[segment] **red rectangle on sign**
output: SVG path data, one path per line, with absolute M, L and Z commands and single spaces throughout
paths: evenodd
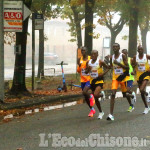
M 22 20 L 23 17 L 21 12 L 4 12 L 4 19 L 7 20 L 11 20 L 9 19 L 14 20 Z

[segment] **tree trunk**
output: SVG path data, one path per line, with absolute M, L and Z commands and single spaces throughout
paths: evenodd
M 81 27 L 80 23 L 76 23 L 77 39 L 78 47 L 79 49 L 82 45 L 82 38 Z
M 44 76 L 44 30 L 39 30 L 39 54 L 38 69 L 38 73 L 37 77 L 40 78 L 40 74 L 43 78 Z
M 13 82 L 12 86 L 10 90 L 11 93 L 15 95 L 20 94 L 29 93 L 26 87 L 25 81 L 25 77 L 26 61 L 26 50 L 27 36 L 28 24 L 29 16 L 23 23 L 23 31 L 21 32 L 17 32 L 16 35 L 16 45 L 21 45 L 21 54 L 16 54 L 15 59 L 15 66 L 14 71 Z M 30 9 L 31 6 L 31 0 L 27 5 Z
M 146 42 L 147 44 L 146 40 L 148 29 L 146 30 L 147 29 L 143 29 L 142 31 L 141 29 L 141 33 L 142 43 L 142 47 L 144 48 L 144 52 L 147 53 L 147 47 Z
M 93 9 L 95 1 L 96 0 L 85 0 L 85 36 L 84 47 L 85 45 L 88 49 L 88 54 L 90 54 L 92 50 L 93 44 L 93 35 L 92 37 L 93 33 Z
M 117 34 L 116 35 L 114 31 L 111 31 L 111 39 L 110 52 L 111 56 L 113 54 L 113 50 L 112 47 L 116 40 Z
M 149 16 L 146 16 L 146 20 L 144 28 L 143 27 L 143 26 L 139 24 L 141 32 L 141 35 L 142 45 L 144 49 L 144 52 L 147 53 L 147 39 L 146 41 L 147 34 L 149 30 Z
M 74 21 L 76 26 L 77 40 L 77 45 L 79 49 L 82 45 L 82 39 L 81 26 L 80 21 L 78 15 L 78 11 L 77 13 L 76 8 L 77 7 L 73 6 L 71 7 L 74 15 Z
M 26 19 L 23 24 L 23 32 L 17 33 L 16 34 L 16 45 L 21 45 L 21 54 L 16 54 L 15 63 L 14 75 L 13 79 L 13 83 L 11 88 L 11 92 L 17 94 L 21 92 L 25 92 L 27 91 L 25 83 L 25 76 L 26 60 L 26 48 L 27 36 L 28 20 L 29 19 Z
M 138 21 L 138 11 L 137 7 L 139 2 L 139 0 L 134 0 L 134 3 L 135 7 L 130 9 L 130 13 L 129 26 L 129 40 L 128 51 L 129 57 L 133 57 L 136 53 L 137 45 L 137 37 Z

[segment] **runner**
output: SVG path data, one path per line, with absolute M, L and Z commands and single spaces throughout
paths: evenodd
M 128 53 L 127 49 L 123 49 L 122 51 L 123 55 L 124 53 L 127 58 L 128 58 L 129 72 L 130 77 L 128 81 L 127 82 L 127 86 L 126 84 L 127 88 L 126 86 L 127 90 L 126 96 L 131 98 L 131 102 L 132 104 L 131 106 L 130 101 L 128 101 L 130 106 L 128 110 L 128 112 L 132 112 L 134 109 L 134 105 L 136 101 L 136 95 L 134 91 L 132 93 L 132 89 L 134 78 L 133 74 L 134 74 L 132 65 L 131 64 L 132 58 L 128 57 Z
M 120 48 L 120 45 L 118 43 L 114 43 L 113 45 L 113 49 L 114 53 L 111 57 L 110 62 L 112 67 L 113 67 L 112 84 L 112 92 L 110 104 L 110 113 L 107 118 L 107 120 L 112 120 L 113 122 L 114 118 L 113 114 L 115 99 L 116 92 L 120 83 L 121 86 L 121 88 L 123 95 L 123 97 L 126 97 L 126 90 L 127 92 L 126 86 L 126 82 L 129 78 L 129 67 L 128 62 L 126 56 L 122 53 L 119 52 Z M 131 106 L 132 106 L 130 97 L 127 97 L 128 101 L 130 105 Z
M 82 57 L 78 59 L 77 65 L 78 63 L 77 72 L 80 73 L 80 79 L 82 91 L 83 91 L 83 90 L 86 86 L 86 89 L 90 89 L 90 78 L 89 74 L 87 74 L 85 73 L 86 65 L 87 61 L 91 60 L 90 59 L 90 56 L 87 55 L 87 48 L 85 47 L 81 47 L 81 51 Z M 95 113 L 95 111 L 93 107 L 92 106 L 94 105 L 95 101 L 93 97 L 91 99 L 91 106 L 90 104 L 89 97 L 83 93 L 85 100 L 91 111 L 90 110 L 89 116 L 93 113 Z
M 92 58 L 87 64 L 87 68 L 86 73 L 90 73 L 90 84 L 92 92 L 92 93 L 90 98 L 90 94 L 88 92 L 89 88 L 88 90 L 87 87 L 84 88 L 83 93 L 89 97 L 90 100 L 92 96 L 93 98 L 94 96 L 96 104 L 99 111 L 98 119 L 102 119 L 104 115 L 104 112 L 102 111 L 100 103 L 98 99 L 99 99 L 99 98 L 104 96 L 101 92 L 101 91 L 103 88 L 104 79 L 104 75 L 110 70 L 108 69 L 107 68 L 105 72 L 103 72 L 103 67 L 109 68 L 108 65 L 107 65 L 102 61 L 98 59 L 98 52 L 97 50 L 93 50 L 91 53 L 91 58 Z M 95 110 L 94 113 L 92 113 L 91 111 L 91 115 L 90 113 L 89 117 L 93 117 L 93 114 L 94 114 L 95 114 Z
M 141 95 L 141 97 L 145 106 L 145 108 L 143 114 L 147 114 L 149 111 L 150 110 L 145 96 L 148 96 L 148 94 L 145 90 L 147 84 L 149 80 L 150 71 L 149 68 L 148 60 L 150 60 L 150 55 L 146 55 L 144 52 L 144 50 L 142 46 L 140 46 L 142 45 L 138 46 L 138 54 L 133 57 L 133 61 L 132 64 L 135 68 L 136 73 L 136 77 L 138 85 Z

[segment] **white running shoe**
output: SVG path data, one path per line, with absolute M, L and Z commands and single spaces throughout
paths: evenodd
M 148 114 L 148 113 L 150 110 L 149 106 L 148 108 L 145 108 L 143 114 Z
M 110 113 L 107 118 L 107 120 L 115 121 L 114 120 L 114 115 L 113 117 Z
M 101 102 L 105 100 L 105 92 L 103 91 L 101 91 L 101 94 L 103 94 L 103 97 L 99 97 L 98 99 L 100 103 Z
M 136 95 L 134 91 L 133 90 L 132 95 L 135 97 L 131 98 L 131 102 L 134 106 L 136 102 Z
M 100 112 L 98 116 L 98 119 L 102 119 L 104 115 L 104 112 Z

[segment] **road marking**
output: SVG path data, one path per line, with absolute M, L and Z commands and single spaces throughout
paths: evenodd
M 66 103 L 65 102 L 64 107 L 67 107 L 72 106 L 77 104 L 77 101 L 73 101 L 75 102 Z
M 40 111 L 39 110 L 37 107 L 35 110 L 34 108 L 34 111 L 35 113 Z
M 25 114 L 32 114 L 32 110 L 27 110 L 26 109 Z
M 10 115 L 4 116 L 4 121 L 5 119 L 9 119 L 13 118 L 13 114 L 8 114 Z

